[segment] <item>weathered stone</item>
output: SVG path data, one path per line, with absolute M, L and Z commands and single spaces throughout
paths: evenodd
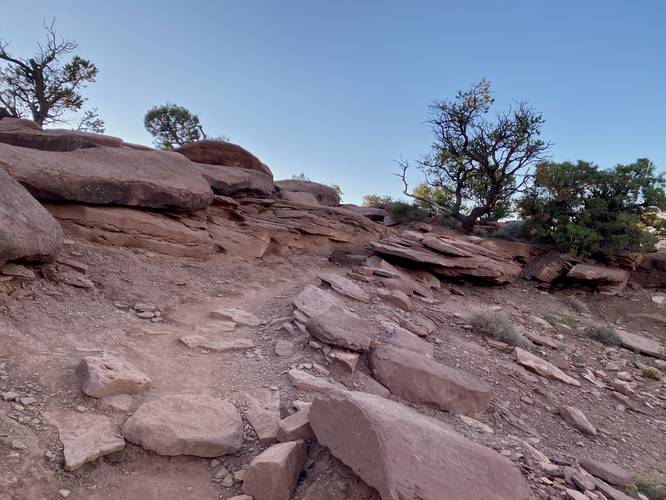
M 235 322 L 235 323 L 252 327 L 258 327 L 262 321 L 252 314 L 240 308 L 219 308 L 210 312 L 209 315 L 212 318 Z
M 607 482 L 613 485 L 620 486 L 625 486 L 633 481 L 634 475 L 631 473 L 614 464 L 601 462 L 591 459 L 579 459 L 580 466 L 590 474 Z
M 447 366 L 435 360 L 414 352 L 389 346 L 383 346 L 372 351 L 371 364 L 373 374 L 378 381 L 389 388 L 391 392 L 412 402 L 431 406 L 457 414 L 475 415 L 483 412 L 487 407 L 491 394 L 491 388 L 483 381 L 465 372 Z
M 389 390 L 384 386 L 371 377 L 362 372 L 358 371 L 357 374 L 358 386 L 360 391 L 363 392 L 381 397 L 388 398 L 391 394 Z
M 398 348 L 413 351 L 431 358 L 434 357 L 434 346 L 418 337 L 418 336 L 403 328 L 396 325 L 392 334 L 387 341 L 388 344 Z
M 600 479 L 595 478 L 596 489 L 601 492 L 607 500 L 634 500 L 633 498 L 625 493 L 614 488 L 607 483 Z
M 283 357 L 287 357 L 292 355 L 294 350 L 294 343 L 290 341 L 281 339 L 276 342 L 275 348 L 275 352 L 277 356 Z
M 659 358 L 666 357 L 666 349 L 659 342 L 643 336 L 618 329 L 617 334 L 621 341 L 623 346 L 632 350 L 636 350 L 645 355 L 653 356 Z
M 256 500 L 289 500 L 297 482 L 304 465 L 306 456 L 306 447 L 304 441 L 300 440 L 292 442 L 282 443 L 270 447 L 252 460 L 244 476 L 243 485 L 243 492 L 251 496 Z
M 0 167 L 0 269 L 6 262 L 16 260 L 39 261 L 48 261 L 53 259 L 62 244 L 62 229 L 56 220 L 16 181 Z
M 385 302 L 389 304 L 393 305 L 405 311 L 410 311 L 412 307 L 411 301 L 407 295 L 401 290 L 394 290 L 390 291 L 379 289 L 377 291 L 378 296 Z
M 247 150 L 240 146 L 226 141 L 214 140 L 204 140 L 189 143 L 180 147 L 176 152 L 185 156 L 193 162 L 254 170 L 272 176 L 271 170 L 254 155 Z
M 366 351 L 370 347 L 372 327 L 368 321 L 351 314 L 348 310 L 338 306 L 332 306 L 322 313 L 316 315 L 311 317 L 305 326 L 308 332 L 314 337 L 324 343 L 356 351 Z
M 191 455 L 203 457 L 213 457 L 235 453 L 243 443 L 244 430 L 241 415 L 234 405 L 229 402 L 207 395 L 182 395 L 166 395 L 142 404 L 126 422 L 122 430 L 123 436 L 129 441 L 161 455 L 173 456 L 178 455 Z
M 579 263 L 574 266 L 568 271 L 567 276 L 570 279 L 585 283 L 595 287 L 602 294 L 611 295 L 615 295 L 621 291 L 625 286 L 630 276 L 630 272 L 623 269 L 612 269 L 604 266 L 598 265 L 583 264 Z
M 278 425 L 277 438 L 278 441 L 283 442 L 295 441 L 300 439 L 305 440 L 313 439 L 314 435 L 310 423 L 309 416 L 310 404 L 308 403 L 306 408 L 302 409 L 280 421 Z
M 115 356 L 106 354 L 98 357 L 86 357 L 82 359 L 76 370 L 77 375 L 81 378 L 83 392 L 92 397 L 100 398 L 117 394 L 135 394 L 148 389 L 151 385 L 151 380 L 142 372 L 129 362 Z
M 328 357 L 336 362 L 336 364 L 340 366 L 348 373 L 352 375 L 354 374 L 358 365 L 359 359 L 359 354 L 355 352 L 348 351 L 334 348 L 328 353 Z
M 542 376 L 563 382 L 575 386 L 580 386 L 580 382 L 561 371 L 561 370 L 550 363 L 518 347 L 514 350 L 518 364 L 522 365 Z
M 23 278 L 28 280 L 32 280 L 36 277 L 34 271 L 28 267 L 21 265 L 12 263 L 8 263 L 3 266 L 0 266 L 0 273 L 4 276 L 10 276 Z
M 340 204 L 340 197 L 334 189 L 328 186 L 316 182 L 296 180 L 280 180 L 275 182 L 276 186 L 282 191 L 293 192 L 304 192 L 312 194 L 321 205 L 336 207 Z
M 293 369 L 289 370 L 288 377 L 292 384 L 299 389 L 314 392 L 321 392 L 325 393 L 338 390 L 346 390 L 345 386 L 339 383 L 330 381 L 325 378 L 317 377 L 299 369 Z
M 271 175 L 255 170 L 219 165 L 212 165 L 200 163 L 193 163 L 193 168 L 198 171 L 209 184 L 212 190 L 216 195 L 236 197 L 241 196 L 255 196 L 264 197 L 269 196 L 274 193 L 275 189 Z
M 253 348 L 254 344 L 250 339 L 244 338 L 211 338 L 199 335 L 181 336 L 179 340 L 188 347 L 192 349 L 197 348 L 201 348 L 216 352 L 224 352 L 241 351 Z
M 45 414 L 47 422 L 57 427 L 60 440 L 64 447 L 65 470 L 70 471 L 77 469 L 85 463 L 93 461 L 102 456 L 122 450 L 125 445 L 124 439 L 120 437 L 112 420 L 104 416 L 85 414 L 70 412 L 65 413 L 51 411 Z
M 631 275 L 630 280 L 639 284 L 645 287 L 666 288 L 666 251 L 661 251 L 644 255 L 642 261 Z
M 532 496 L 519 470 L 509 461 L 490 449 L 468 440 L 446 427 L 437 420 L 421 415 L 403 405 L 372 395 L 356 392 L 341 392 L 314 399 L 310 413 L 311 425 L 319 442 L 330 449 L 332 454 L 352 469 L 363 481 L 377 490 L 383 500 L 434 499 L 460 499 L 528 500 Z
M 278 431 L 278 424 L 280 421 L 280 396 L 279 392 L 265 389 L 260 389 L 243 394 L 247 404 L 247 411 L 246 418 L 255 431 L 260 441 L 269 441 L 275 439 Z
M 558 408 L 558 412 L 565 421 L 585 434 L 593 435 L 597 435 L 597 430 L 588 420 L 583 412 L 576 408 L 569 406 L 562 406 Z
M 91 148 L 97 146 L 119 147 L 124 145 L 123 141 L 119 138 L 106 135 L 68 129 L 52 129 L 42 130 L 39 125 L 28 120 L 24 120 L 8 118 L 3 118 L 0 124 L 0 143 L 8 144 L 14 146 L 45 151 L 58 152 L 65 152 L 83 148 Z
M 21 183 L 38 199 L 53 201 L 72 201 L 97 204 L 136 206 L 155 208 L 197 210 L 205 208 L 213 201 L 213 194 L 208 184 L 188 160 L 174 153 L 161 151 L 139 151 L 126 148 L 108 147 L 96 147 L 55 154 L 33 149 L 21 148 L 0 144 L 0 167 Z
M 312 317 L 325 312 L 333 306 L 336 305 L 343 308 L 342 303 L 333 295 L 329 292 L 317 287 L 313 285 L 306 285 L 302 291 L 293 299 L 293 303 L 296 308 L 308 317 Z
M 352 281 L 342 276 L 331 273 L 320 273 L 318 278 L 329 284 L 336 292 L 354 299 L 365 303 L 369 302 L 370 298 L 369 296 L 362 288 Z
M 131 395 L 125 394 L 116 394 L 114 395 L 106 396 L 101 399 L 98 404 L 99 408 L 119 412 L 127 412 L 131 410 L 133 403 L 133 399 Z

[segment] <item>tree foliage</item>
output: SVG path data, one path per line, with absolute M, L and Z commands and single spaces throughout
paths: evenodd
M 390 196 L 386 195 L 381 195 L 371 194 L 369 195 L 365 195 L 362 200 L 362 206 L 369 207 L 380 208 L 387 205 L 394 203 L 395 200 Z
M 93 63 L 75 54 L 67 63 L 62 60 L 77 49 L 78 44 L 58 36 L 53 22 L 49 25 L 45 24 L 46 42 L 38 45 L 36 52 L 32 57 L 24 58 L 9 53 L 9 42 L 0 38 L 0 82 L 0 113 L 17 118 L 29 118 L 41 125 L 69 122 L 67 113 L 81 111 L 86 101 L 81 92 L 89 83 L 95 82 L 98 71 Z M 85 112 L 76 129 L 98 132 L 104 132 L 104 123 L 99 117 L 96 109 Z
M 666 210 L 666 181 L 663 176 L 657 174 L 654 164 L 647 159 L 640 159 L 630 165 L 618 165 L 610 169 L 601 169 L 596 165 L 586 161 L 540 164 L 536 170 L 534 184 L 518 203 L 519 212 L 525 220 L 524 225 L 527 233 L 540 240 L 554 244 L 561 250 L 585 256 L 603 257 L 625 251 L 646 251 L 652 249 L 657 239 L 656 235 L 663 234 L 666 229 L 666 222 L 661 211 Z
M 439 205 L 435 199 L 410 192 L 406 177 L 409 163 L 403 160 L 399 162 L 405 194 L 423 203 L 449 213 L 460 222 L 464 232 L 471 232 L 478 218 L 490 216 L 502 204 L 507 205 L 515 194 L 522 191 L 527 184 L 531 169 L 539 162 L 545 159 L 550 144 L 539 139 L 544 119 L 524 102 L 497 113 L 494 120 L 487 119 L 494 101 L 491 95 L 489 82 L 483 79 L 467 90 L 459 92 L 455 100 L 436 101 L 430 107 L 431 114 L 428 121 L 434 136 L 431 152 L 418 159 L 418 167 L 426 176 L 426 185 L 446 194 L 447 205 Z
M 153 107 L 146 114 L 144 118 L 144 125 L 146 129 L 154 138 L 154 144 L 157 148 L 169 150 L 189 143 L 207 139 L 207 136 L 200 123 L 199 117 L 183 107 L 172 103 Z

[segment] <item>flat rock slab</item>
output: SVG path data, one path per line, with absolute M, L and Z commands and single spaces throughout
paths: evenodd
M 373 375 L 394 394 L 415 403 L 423 404 L 445 410 L 455 414 L 476 415 L 486 410 L 491 394 L 490 386 L 473 375 L 450 367 L 416 352 L 385 345 L 372 351 L 371 364 Z
M 102 456 L 122 450 L 125 445 L 125 440 L 119 436 L 116 428 L 111 419 L 105 416 L 67 412 L 59 412 L 51 411 L 44 415 L 48 423 L 57 427 L 60 440 L 64 447 L 65 470 L 70 471 L 77 469 L 85 463 L 93 461 Z
M 627 349 L 636 350 L 643 354 L 649 355 L 654 357 L 661 358 L 666 356 L 666 350 L 659 342 L 640 335 L 635 334 L 621 330 L 617 330 L 617 333 L 621 340 L 623 347 L 626 347 Z
M 614 464 L 602 462 L 591 459 L 581 459 L 579 462 L 581 467 L 590 474 L 611 484 L 617 486 L 626 486 L 634 480 L 634 475 L 630 472 L 625 470 Z
M 446 427 L 439 421 L 422 415 L 400 404 L 380 397 L 358 392 L 339 392 L 315 398 L 310 411 L 311 426 L 319 442 L 330 449 L 331 453 L 349 467 L 366 483 L 377 490 L 383 500 L 432 499 L 463 500 L 482 499 L 505 500 L 526 500 L 533 497 L 519 470 L 508 460 L 489 448 L 470 441 Z
M 300 440 L 275 445 L 269 448 L 253 459 L 245 473 L 243 483 L 243 493 L 250 495 L 256 500 L 289 500 L 297 482 L 304 465 L 306 456 L 306 447 L 304 441 Z
M 348 390 L 345 386 L 337 382 L 329 380 L 325 378 L 315 376 L 303 370 L 294 368 L 288 371 L 288 377 L 291 382 L 296 388 L 312 392 L 321 392 L 325 393 L 338 390 Z
M 558 408 L 558 412 L 565 421 L 583 433 L 591 435 L 597 435 L 597 430 L 589 421 L 583 412 L 575 407 L 567 406 L 562 406 Z
M 280 396 L 279 392 L 266 389 L 261 389 L 245 393 L 243 397 L 246 401 L 247 407 L 247 411 L 246 418 L 255 431 L 260 441 L 269 441 L 276 438 L 278 430 L 278 424 L 281 418 L 280 411 Z
M 123 436 L 129 441 L 161 455 L 173 456 L 178 455 L 191 455 L 203 457 L 215 457 L 234 453 L 242 446 L 244 433 L 243 422 L 239 411 L 232 403 L 207 395 L 180 394 L 163 396 L 143 404 L 135 412 L 126 422 L 122 430 Z
M 368 303 L 370 300 L 370 296 L 358 285 L 352 281 L 342 276 L 331 273 L 319 273 L 319 279 L 329 284 L 332 288 L 332 289 L 341 294 L 361 302 Z
M 253 327 L 259 326 L 262 322 L 256 316 L 240 308 L 217 308 L 209 313 L 210 317 L 223 320 L 234 322 L 238 324 Z
M 212 338 L 199 335 L 182 336 L 179 340 L 188 347 L 192 349 L 197 348 L 201 348 L 216 352 L 226 352 L 241 351 L 253 348 L 254 344 L 251 340 L 244 338 Z
M 300 439 L 305 440 L 313 439 L 314 434 L 310 425 L 309 415 L 310 403 L 307 403 L 306 407 L 283 419 L 279 422 L 278 427 L 277 439 L 281 442 L 286 442 L 295 441 Z
M 361 352 L 368 350 L 371 342 L 372 326 L 367 320 L 360 318 L 341 307 L 333 305 L 325 311 L 310 318 L 306 325 L 307 331 L 314 337 L 324 343 L 335 346 Z
M 81 379 L 83 392 L 92 397 L 99 398 L 119 394 L 135 394 L 148 389 L 151 385 L 151 381 L 146 374 L 124 359 L 106 354 L 102 356 L 83 358 L 76 369 L 77 374 Z
M 579 381 L 568 375 L 561 370 L 550 363 L 516 346 L 515 351 L 516 359 L 519 364 L 535 372 L 544 377 L 556 380 L 572 385 L 577 386 L 581 385 Z
M 387 341 L 387 343 L 398 348 L 410 350 L 429 357 L 434 357 L 434 346 L 431 344 L 423 340 L 415 334 L 404 328 L 391 322 L 386 321 L 381 324 L 386 330 L 392 333 L 392 334 Z
M 305 286 L 303 290 L 293 299 L 293 304 L 297 309 L 308 317 L 311 317 L 325 312 L 330 308 L 335 305 L 343 307 L 342 303 L 330 292 L 309 284 Z

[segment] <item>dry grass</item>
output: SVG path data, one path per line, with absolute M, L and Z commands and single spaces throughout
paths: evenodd
M 642 376 L 649 379 L 656 380 L 660 380 L 661 378 L 661 373 L 657 368 L 651 367 L 647 367 L 642 370 Z
M 622 341 L 618 334 L 616 329 L 611 325 L 594 325 L 586 328 L 585 332 L 588 337 L 598 341 L 606 345 L 613 346 L 621 345 Z
M 564 304 L 572 310 L 581 314 L 590 312 L 588 305 L 586 303 L 574 296 L 569 295 L 563 298 L 562 301 Z
M 505 312 L 483 309 L 474 312 L 470 318 L 470 323 L 476 331 L 499 341 L 512 345 L 522 347 L 527 347 L 531 345 L 530 341 L 523 336 L 516 328 Z

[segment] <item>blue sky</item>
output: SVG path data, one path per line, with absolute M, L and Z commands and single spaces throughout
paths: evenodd
M 431 100 L 447 98 L 484 76 L 490 80 L 499 106 L 526 99 L 547 119 L 543 136 L 555 143 L 551 154 L 555 160 L 588 159 L 605 167 L 649 156 L 663 172 L 666 168 L 666 5 L 663 0 L 456 1 L 300 0 L 172 1 L 3 1 L 1 6 L 0 35 L 12 41 L 12 50 L 26 55 L 42 37 L 42 19 L 56 18 L 57 31 L 80 43 L 80 54 L 98 64 L 99 79 L 86 93 L 107 124 L 107 133 L 147 145 L 152 141 L 142 126 L 146 109 L 168 101 L 178 103 L 198 113 L 209 135 L 223 134 L 257 154 L 280 179 L 302 172 L 314 180 L 341 185 L 347 202 L 358 202 L 367 193 L 400 195 L 400 180 L 392 175 L 396 158 L 415 158 L 427 150 L 432 138 L 424 122 Z

